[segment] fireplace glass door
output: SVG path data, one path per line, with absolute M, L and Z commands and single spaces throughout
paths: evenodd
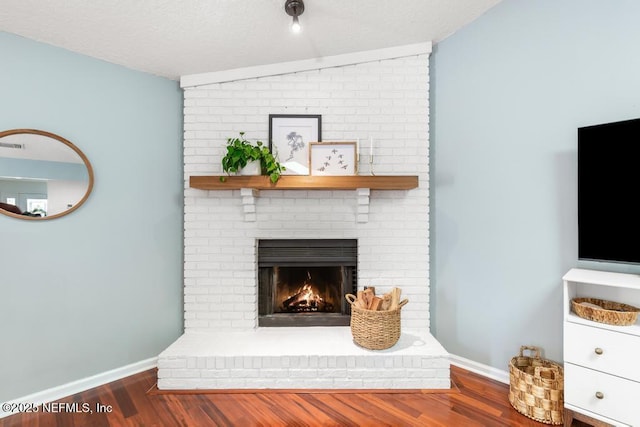
M 343 296 L 348 293 L 355 293 L 356 285 L 357 245 L 355 240 L 296 239 L 294 240 L 261 240 L 258 245 L 259 283 L 259 326 L 340 326 L 349 325 L 350 315 L 349 305 Z

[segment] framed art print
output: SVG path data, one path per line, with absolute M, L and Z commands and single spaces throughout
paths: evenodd
M 309 165 L 310 175 L 322 176 L 341 175 L 355 175 L 357 172 L 357 167 L 356 142 L 313 142 L 310 144 Z
M 269 117 L 269 148 L 276 158 L 286 169 L 282 175 L 309 175 L 309 148 L 311 142 L 317 142 L 321 141 L 321 115 L 291 115 L 271 114 Z

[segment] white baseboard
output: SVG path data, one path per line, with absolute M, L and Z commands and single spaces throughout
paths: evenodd
M 157 367 L 157 356 L 138 362 L 78 380 L 25 396 L 6 402 L 7 404 L 18 403 L 32 404 L 35 406 L 45 403 L 52 402 L 77 393 L 93 388 Z M 14 412 L 6 412 L 0 409 L 0 418 L 10 416 Z
M 450 363 L 464 369 L 486 377 L 506 384 L 510 383 L 509 375 L 508 371 L 505 371 L 480 363 L 458 356 L 450 354 Z

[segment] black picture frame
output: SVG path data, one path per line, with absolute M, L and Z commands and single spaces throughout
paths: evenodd
M 309 175 L 309 155 L 310 143 L 315 142 L 321 142 L 321 115 L 293 114 L 269 114 L 269 148 L 274 155 L 282 165 L 287 168 L 282 175 Z

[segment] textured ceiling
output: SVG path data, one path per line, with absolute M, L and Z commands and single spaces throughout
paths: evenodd
M 478 17 L 501 0 L 305 0 L 305 13 L 299 18 L 304 30 L 299 34 L 292 34 L 289 30 L 291 19 L 284 11 L 284 0 L 0 0 L 0 30 L 43 42 L 134 69 L 173 79 L 186 75 L 298 60 L 431 41 L 437 43 Z

